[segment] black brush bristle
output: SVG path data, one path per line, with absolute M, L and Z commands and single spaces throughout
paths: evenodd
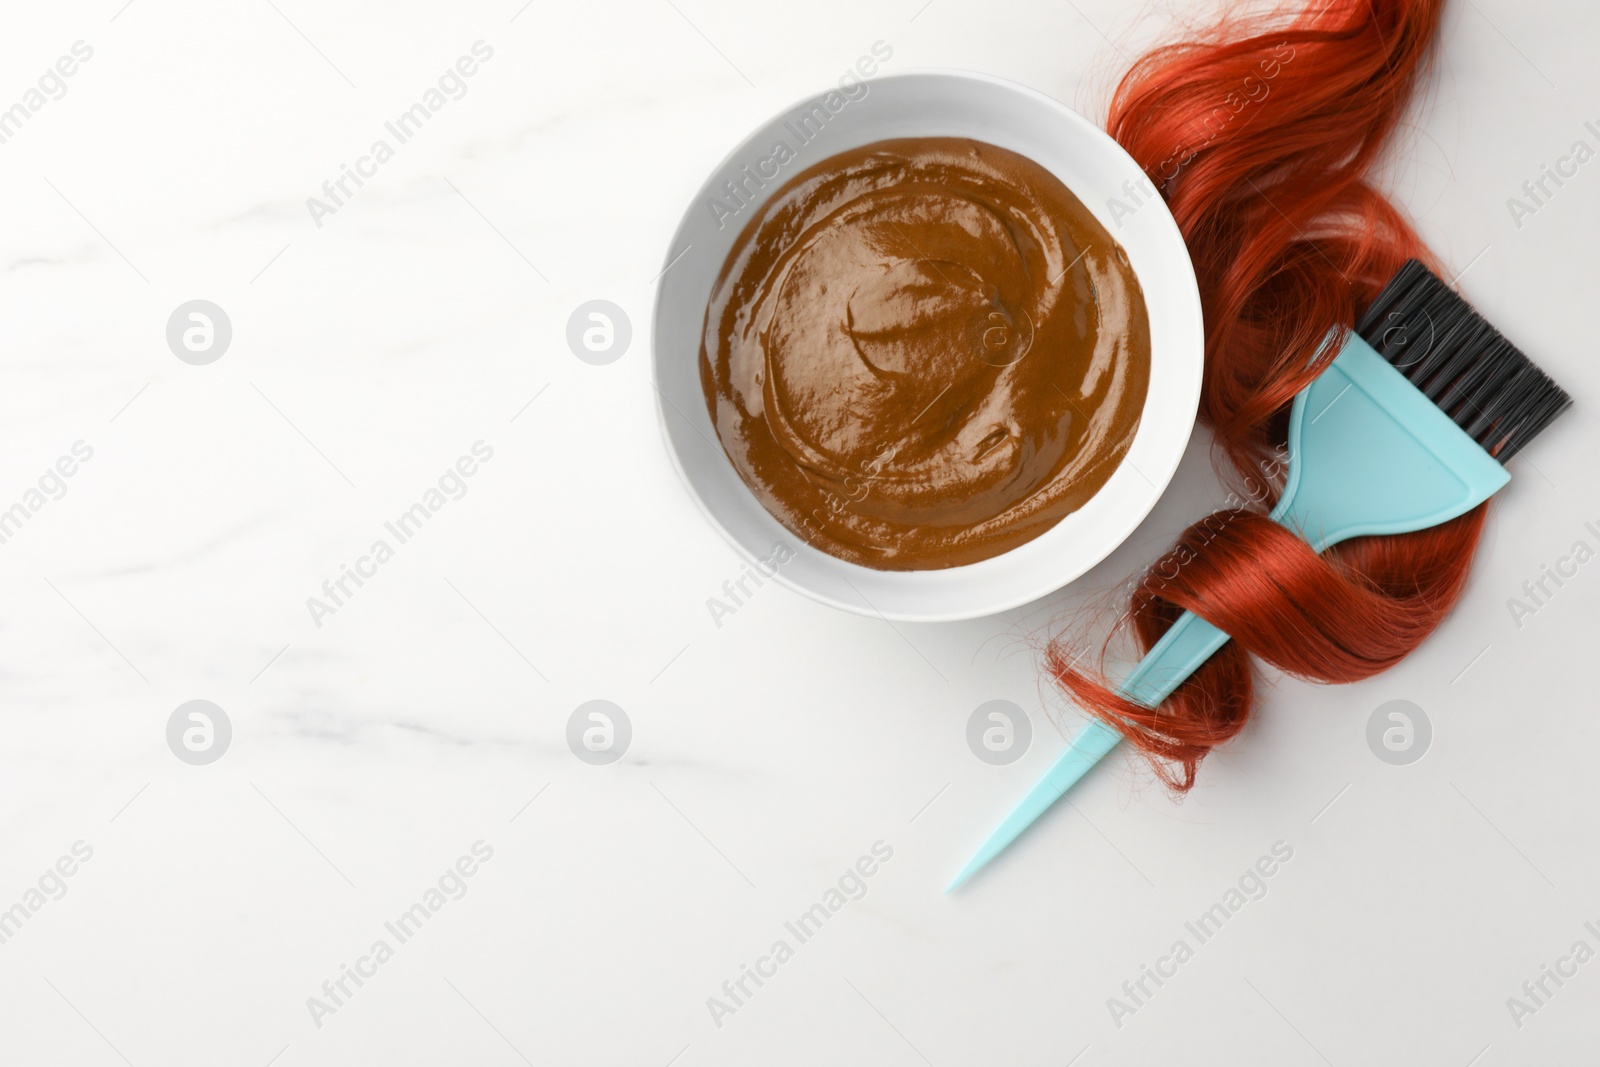
M 1444 282 L 1416 260 L 1409 260 L 1385 287 L 1357 323 L 1356 332 L 1497 460 L 1504 464 L 1572 404 L 1570 397 Z

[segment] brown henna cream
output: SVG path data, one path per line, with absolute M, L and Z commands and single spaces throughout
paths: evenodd
M 1113 473 L 1134 438 L 1148 385 L 1151 340 L 1143 293 L 1121 247 L 1067 188 L 1044 168 L 1010 151 L 964 138 L 887 140 L 835 156 L 796 176 L 766 202 L 736 241 L 708 304 L 701 355 L 702 383 L 719 440 L 746 483 L 782 524 L 822 551 L 866 566 L 894 570 L 938 569 L 982 561 L 1037 537 L 1092 497 Z

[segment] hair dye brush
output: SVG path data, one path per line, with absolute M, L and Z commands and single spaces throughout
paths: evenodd
M 1408 533 L 1436 526 L 1476 508 L 1510 480 L 1503 465 L 1572 403 L 1567 394 L 1425 266 L 1409 260 L 1376 298 L 1325 370 L 1293 400 L 1288 435 L 1289 470 L 1283 494 L 1270 517 L 1320 551 L 1347 538 Z M 946 890 L 953 890 L 997 855 L 1123 738 L 1116 729 L 1097 719 L 1085 726 L 1035 787 L 991 835 Z M 1185 611 L 1117 689 L 1120 694 L 1153 710 L 1228 640 L 1230 636 L 1198 616 Z M 1328 344 L 1337 343 L 1343 330 L 1329 333 Z

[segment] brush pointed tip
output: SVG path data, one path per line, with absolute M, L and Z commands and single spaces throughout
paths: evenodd
M 992 857 L 992 849 L 987 841 L 984 847 L 972 856 L 961 870 L 947 885 L 944 890 L 945 895 L 950 894 L 970 880 L 972 876 L 984 867 Z

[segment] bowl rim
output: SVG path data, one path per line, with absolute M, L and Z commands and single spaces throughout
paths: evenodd
M 847 613 L 894 622 L 953 622 L 989 617 L 1034 602 L 1069 586 L 1123 545 L 1152 512 L 1174 478 L 1194 432 L 1203 382 L 1204 324 L 1197 279 L 1187 245 L 1164 199 L 1158 196 L 1150 202 L 1159 219 L 1170 227 L 1182 268 L 1171 284 L 1183 286 L 1193 310 L 1193 322 L 1179 325 L 1199 339 L 1199 353 L 1183 396 L 1184 427 L 1165 470 L 1153 477 L 1142 470 L 1137 473 L 1153 487 L 1145 506 L 1131 508 L 1098 555 L 1087 553 L 1076 572 L 1065 578 L 1046 573 L 1027 590 L 989 598 L 984 604 L 931 612 L 882 611 L 857 590 L 862 604 L 840 599 L 825 591 L 793 580 L 782 567 L 760 571 L 765 577 L 812 600 Z M 744 561 L 756 566 L 760 558 L 735 537 L 695 486 L 671 435 L 667 408 L 673 406 L 660 385 L 662 309 L 667 299 L 667 275 L 683 252 L 678 250 L 691 226 L 699 198 L 715 178 L 746 153 L 774 122 L 832 91 L 826 88 L 797 97 L 758 123 L 720 158 L 696 187 L 662 256 L 662 268 L 654 281 L 655 294 L 650 306 L 650 371 L 658 429 L 673 469 L 699 512 Z M 863 80 L 866 84 L 934 77 L 981 83 L 1021 95 L 1056 112 L 1065 122 L 1083 127 L 1136 172 L 1144 171 L 1119 143 L 1091 119 L 1049 94 L 1011 79 L 971 69 L 933 66 L 879 73 Z M 895 572 L 906 574 L 943 574 L 1000 559 L 1033 543 L 1036 538 L 987 559 L 958 567 Z M 872 574 L 886 573 L 828 554 L 838 565 Z M 816 165 L 839 152 L 819 158 Z

